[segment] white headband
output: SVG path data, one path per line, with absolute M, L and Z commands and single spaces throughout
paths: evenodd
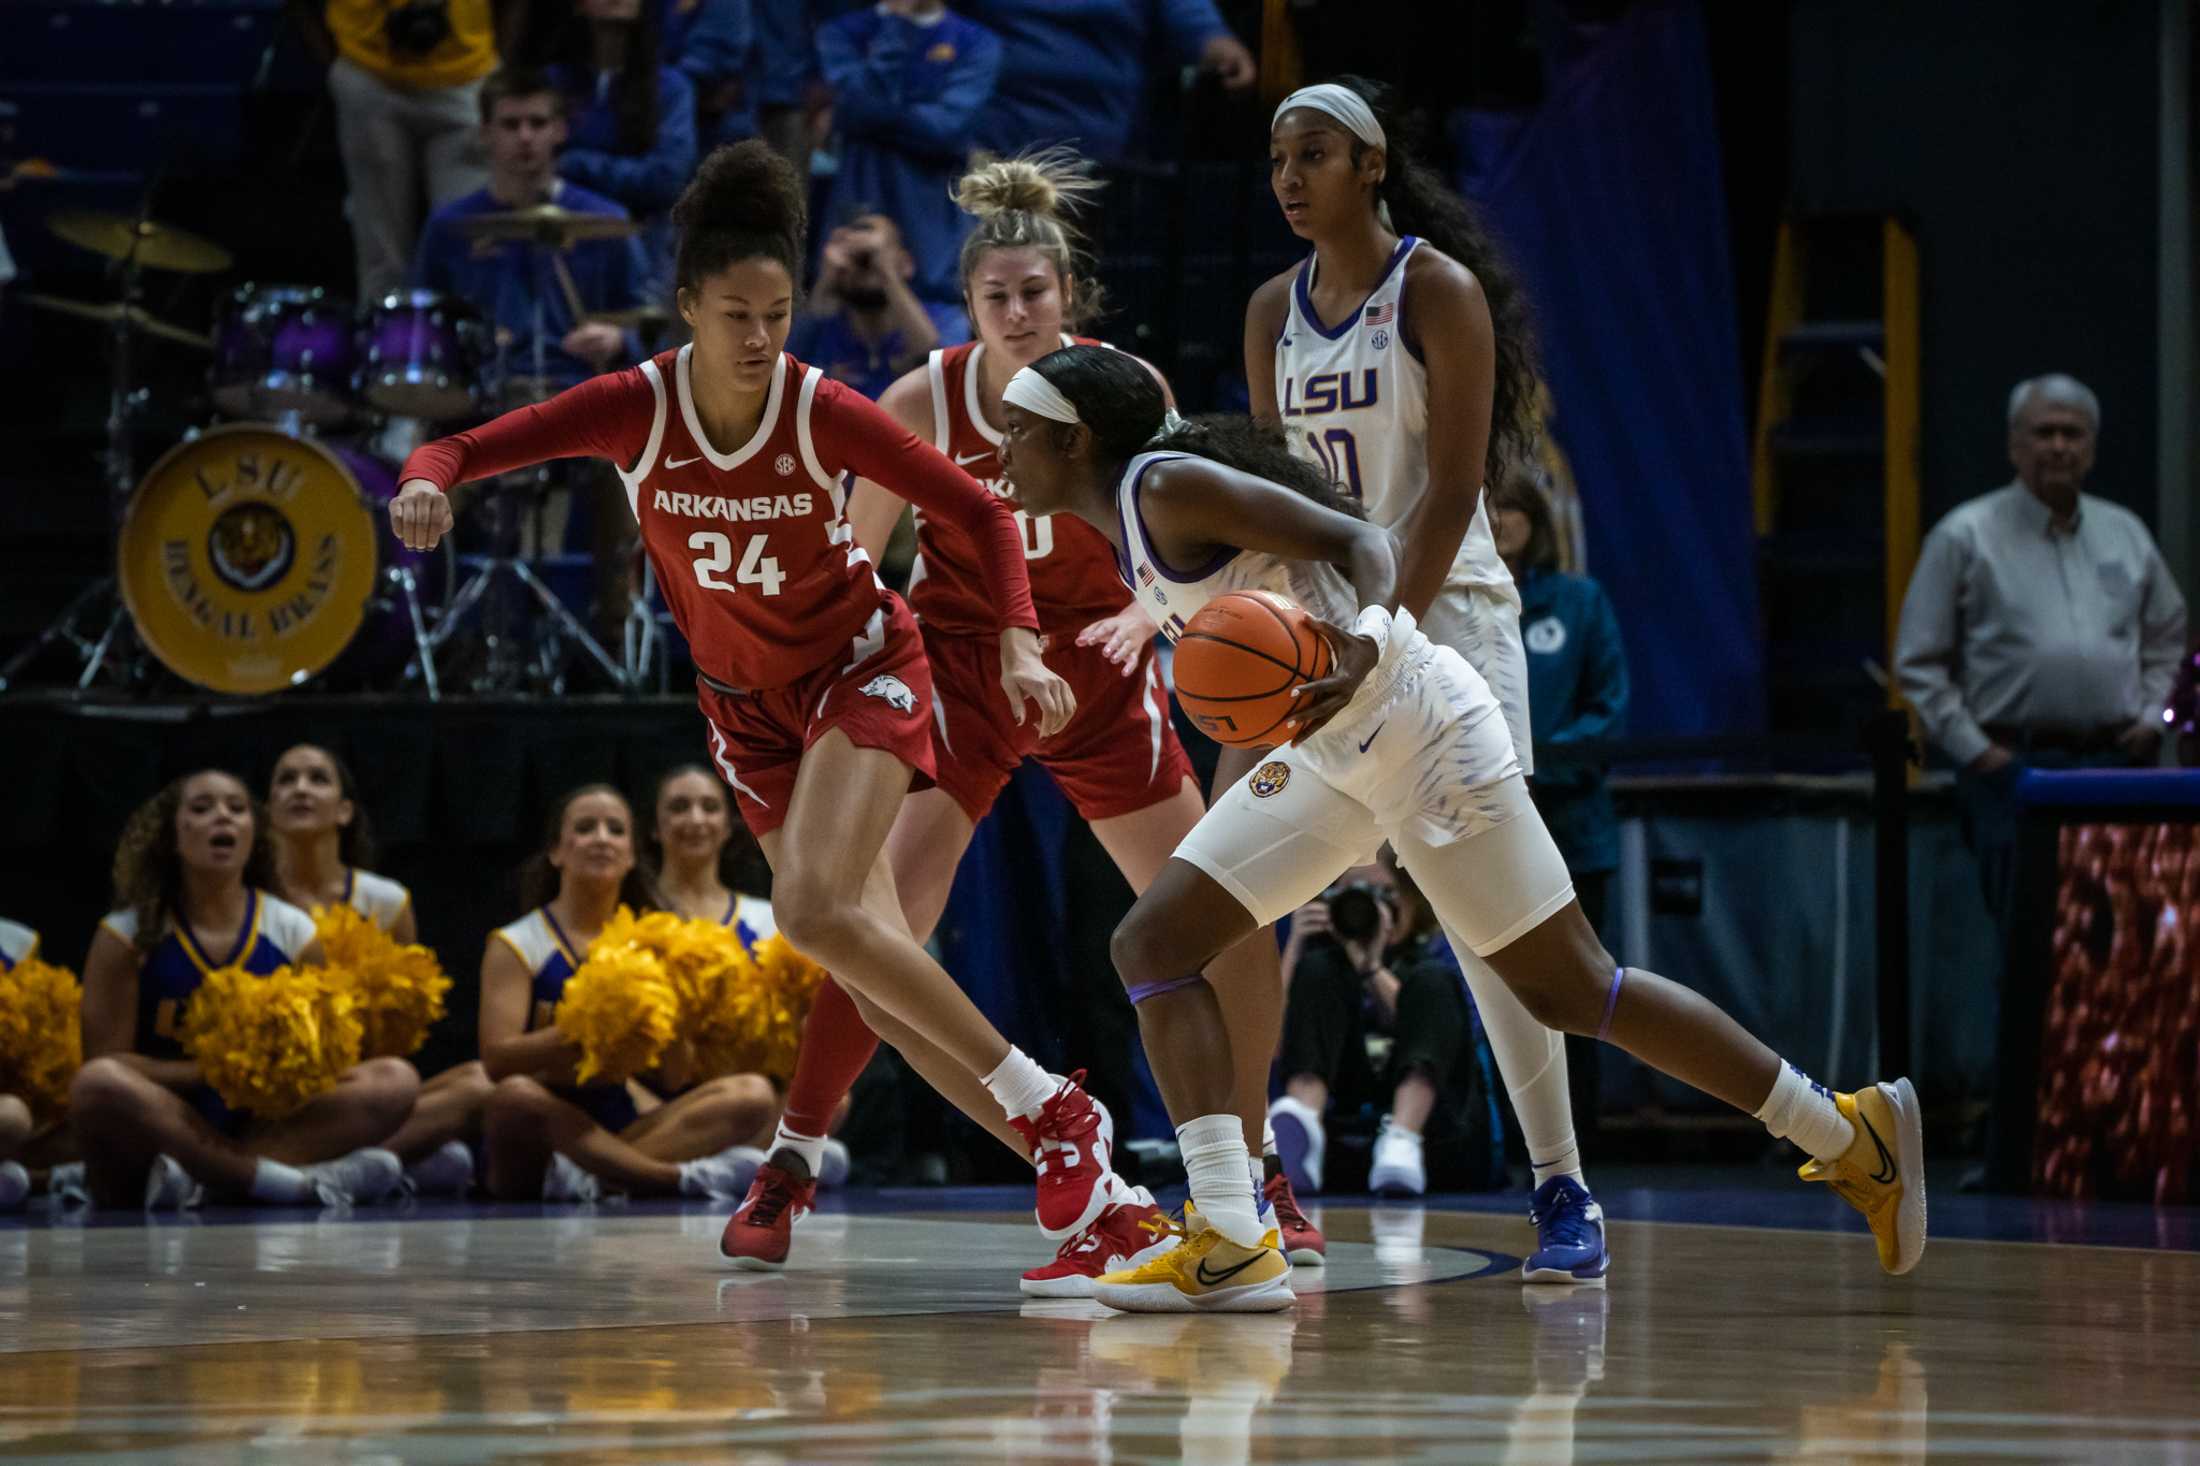
M 1278 107 L 1271 123 L 1272 129 L 1286 111 L 1302 107 L 1322 112 L 1341 123 L 1361 142 L 1373 146 L 1387 148 L 1386 134 L 1365 99 L 1347 87 L 1334 83 L 1324 83 L 1301 88 L 1287 96 Z
M 1323 83 L 1301 88 L 1285 98 L 1272 118 L 1272 129 L 1287 111 L 1300 107 L 1318 111 L 1341 123 L 1360 143 L 1387 150 L 1387 135 L 1366 100 L 1349 88 L 1335 83 Z M 1393 228 L 1389 205 L 1377 197 L 1377 215 L 1385 229 Z
M 1003 401 L 1053 421 L 1069 424 L 1082 422 L 1077 409 L 1050 381 L 1028 365 L 1014 374 L 1003 393 Z

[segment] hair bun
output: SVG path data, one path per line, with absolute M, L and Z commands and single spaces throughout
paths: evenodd
M 1101 185 L 1093 176 L 1090 163 L 1068 147 L 1054 147 L 1005 158 L 982 158 L 959 182 L 953 195 L 962 209 L 982 219 L 1002 214 L 1021 212 L 1056 218 L 1080 210 Z
M 775 234 L 801 229 L 804 223 L 804 189 L 791 164 L 759 138 L 715 148 L 703 161 L 673 210 L 674 225 L 682 231 L 737 231 Z

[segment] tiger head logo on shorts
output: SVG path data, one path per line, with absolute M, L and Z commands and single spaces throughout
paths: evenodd
M 861 690 L 861 694 L 882 699 L 896 710 L 905 714 L 914 712 L 916 704 L 913 692 L 901 679 L 890 674 L 882 674 L 864 685 Z
M 1285 761 L 1271 760 L 1258 767 L 1250 776 L 1248 782 L 1251 791 L 1257 798 L 1267 798 L 1281 792 L 1289 782 L 1291 768 Z

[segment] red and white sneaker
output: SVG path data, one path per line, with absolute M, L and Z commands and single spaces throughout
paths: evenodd
M 1129 1188 L 1111 1176 L 1110 1190 L 1116 1197 L 1092 1224 L 1063 1244 L 1054 1261 L 1023 1273 L 1020 1286 L 1026 1296 L 1045 1298 L 1092 1298 L 1094 1279 L 1107 1272 L 1138 1267 L 1176 1246 L 1179 1238 L 1175 1227 L 1144 1188 Z
M 1010 1123 L 1025 1139 L 1037 1171 L 1036 1223 L 1049 1241 L 1073 1238 L 1096 1220 L 1111 1201 L 1112 1137 L 1101 1107 L 1080 1087 L 1086 1071 L 1079 1070 L 1066 1079 L 1035 1117 L 1011 1119 Z
M 1287 1174 L 1281 1170 L 1263 1186 L 1262 1199 L 1273 1210 L 1274 1222 L 1280 1232 L 1282 1250 L 1294 1266 L 1325 1266 L 1326 1237 L 1302 1212 L 1297 1202 Z
M 768 1164 L 759 1168 L 741 1205 L 731 1214 L 722 1237 L 721 1251 L 739 1269 L 754 1271 L 777 1271 L 783 1267 L 790 1251 L 792 1224 L 812 1209 L 816 1182 L 808 1179 L 798 1180 L 784 1169 Z

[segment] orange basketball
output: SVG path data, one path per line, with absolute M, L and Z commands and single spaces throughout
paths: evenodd
M 1179 703 L 1204 734 L 1225 745 L 1258 747 L 1286 741 L 1280 727 L 1295 709 L 1295 689 L 1332 672 L 1332 654 L 1311 617 L 1285 597 L 1264 590 L 1218 595 L 1191 618 L 1175 645 L 1174 678 Z

